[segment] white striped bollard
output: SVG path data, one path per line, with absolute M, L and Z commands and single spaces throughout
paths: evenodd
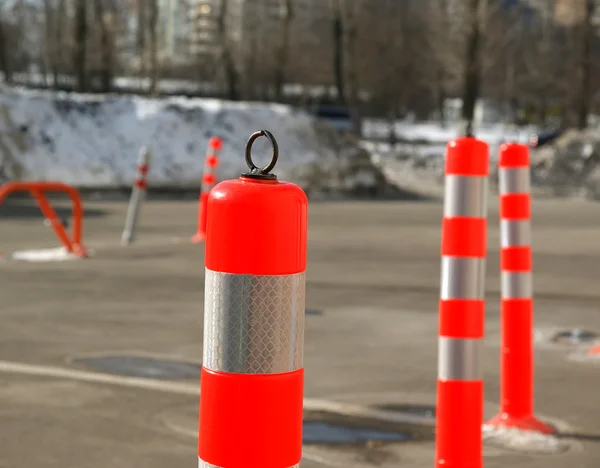
M 500 148 L 499 161 L 500 213 L 501 235 L 501 313 L 502 341 L 500 373 L 501 405 L 499 414 L 486 424 L 491 427 L 501 427 L 525 430 L 548 434 L 554 432 L 553 428 L 534 417 L 533 370 L 533 318 L 532 273 L 530 178 L 529 148 L 524 144 L 503 144 Z
M 121 243 L 125 246 L 130 244 L 134 239 L 141 205 L 145 199 L 147 188 L 147 178 L 151 157 L 151 151 L 145 146 L 140 149 L 138 160 L 136 177 L 132 189 L 124 230 L 122 234 Z
M 450 142 L 447 146 L 445 173 L 444 217 L 442 227 L 442 242 L 441 295 L 439 307 L 439 332 L 435 468 L 482 468 L 483 379 L 480 362 L 484 335 L 484 283 L 487 242 L 487 188 L 489 172 L 489 149 L 487 144 L 473 138 L 460 138 Z

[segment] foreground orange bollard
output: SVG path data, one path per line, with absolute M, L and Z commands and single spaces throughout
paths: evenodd
M 483 377 L 480 362 L 483 348 L 485 309 L 484 286 L 487 240 L 487 186 L 489 170 L 489 150 L 487 144 L 473 138 L 460 138 L 448 143 L 445 167 L 444 217 L 442 227 L 442 272 L 439 311 L 439 333 L 435 468 L 482 468 Z
M 208 149 L 206 157 L 202 179 L 201 192 L 199 201 L 198 220 L 198 225 L 196 234 L 191 239 L 191 243 L 200 243 L 204 241 L 206 236 L 207 214 L 207 205 L 209 193 L 216 182 L 216 170 L 219 162 L 218 155 L 222 147 L 222 139 L 213 136 L 209 141 Z
M 505 144 L 500 147 L 499 162 L 501 243 L 501 313 L 502 335 L 501 368 L 501 404 L 500 413 L 488 422 L 487 426 L 513 428 L 549 434 L 553 432 L 553 428 L 534 418 L 533 405 L 533 323 L 532 270 L 529 148 L 524 144 Z
M 298 468 L 302 452 L 303 380 L 303 359 L 307 222 L 307 198 L 302 189 L 292 183 L 279 181 L 270 172 L 276 164 L 278 152 L 276 141 L 269 132 L 263 130 L 252 135 L 246 148 L 246 160 L 251 170 L 238 179 L 221 182 L 209 194 L 206 251 L 203 361 L 201 384 L 198 455 L 200 468 Z M 250 153 L 252 143 L 260 136 L 268 137 L 273 146 L 273 158 L 269 165 L 261 169 L 253 164 Z

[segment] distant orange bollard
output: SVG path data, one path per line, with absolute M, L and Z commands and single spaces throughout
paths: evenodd
M 298 468 L 302 454 L 303 385 L 304 380 L 303 361 L 307 224 L 307 198 L 301 188 L 291 183 L 279 181 L 270 172 L 277 161 L 277 144 L 272 135 L 264 130 L 252 135 L 247 145 L 246 160 L 251 170 L 236 180 L 227 180 L 216 185 L 209 194 L 206 245 L 203 363 L 201 378 L 198 455 L 200 468 Z M 253 164 L 250 153 L 253 141 L 260 136 L 268 137 L 273 146 L 273 158 L 269 165 L 261 169 Z
M 445 188 L 441 254 L 442 258 L 441 290 L 439 308 L 439 330 L 435 468 L 483 468 L 482 434 L 484 386 L 481 365 L 483 347 L 485 312 L 484 289 L 485 267 L 487 247 L 487 188 L 489 169 L 489 151 L 487 143 L 473 138 L 459 138 L 448 143 L 445 167 Z
M 11 193 L 27 191 L 35 198 L 42 213 L 49 222 L 55 233 L 67 251 L 68 252 L 80 257 L 87 257 L 87 252 L 81 241 L 82 235 L 83 211 L 81 199 L 77 190 L 73 186 L 58 182 L 48 182 L 25 181 L 21 182 L 9 182 L 0 186 L 0 205 Z M 72 234 L 70 239 L 60 219 L 48 201 L 44 194 L 46 192 L 62 192 L 68 194 L 72 201 L 73 213 L 73 223 Z
M 205 160 L 199 203 L 198 218 L 198 225 L 196 234 L 191 239 L 191 243 L 200 243 L 204 241 L 206 236 L 207 212 L 207 205 L 209 193 L 216 182 L 216 171 L 219 161 L 218 157 L 219 153 L 222 148 L 222 140 L 217 137 L 212 137 L 209 141 L 207 154 Z
M 530 181 L 529 147 L 522 144 L 503 144 L 500 149 L 499 164 L 501 243 L 501 324 L 502 328 L 501 373 L 501 406 L 499 414 L 486 424 L 491 427 L 500 427 L 513 428 L 548 434 L 554 432 L 553 428 L 535 418 L 533 408 L 534 399 L 533 388 L 533 313 Z
M 587 351 L 587 354 L 592 355 L 600 355 L 600 345 L 592 348 Z

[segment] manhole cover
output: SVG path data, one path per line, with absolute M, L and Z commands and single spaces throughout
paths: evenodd
M 385 411 L 416 416 L 420 416 L 426 418 L 435 418 L 436 414 L 436 410 L 435 406 L 431 405 L 423 405 L 401 404 L 385 404 L 376 406 L 376 408 Z
M 313 445 L 359 445 L 376 446 L 380 444 L 404 442 L 410 440 L 414 441 L 433 440 L 434 432 L 432 425 L 410 422 L 393 422 L 370 418 L 353 416 L 320 411 L 304 413 L 303 432 L 303 443 Z
M 200 374 L 200 366 L 192 363 L 170 360 L 163 360 L 149 357 L 120 355 L 80 358 L 72 361 L 100 372 L 135 377 L 154 379 L 178 379 L 199 378 Z
M 372 442 L 401 442 L 414 438 L 408 433 L 395 432 L 364 427 L 351 426 L 333 423 L 315 421 L 313 422 L 304 422 L 303 427 L 303 442 L 306 444 L 358 444 Z
M 577 329 L 568 330 L 560 332 L 554 335 L 551 341 L 560 344 L 566 344 L 575 345 L 585 343 L 596 340 L 598 337 L 598 335 L 592 331 L 576 328 Z

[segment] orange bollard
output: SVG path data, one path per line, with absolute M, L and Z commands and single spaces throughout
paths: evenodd
M 534 418 L 533 405 L 533 321 L 530 191 L 530 167 L 528 146 L 520 144 L 503 144 L 500 149 L 499 160 L 501 243 L 501 322 L 502 326 L 501 377 L 501 406 L 499 414 L 488 422 L 487 426 L 513 428 L 549 434 L 553 432 L 553 428 Z
M 303 360 L 307 223 L 307 198 L 301 188 L 291 183 L 279 181 L 270 172 L 276 164 L 278 154 L 276 141 L 269 132 L 262 130 L 251 135 L 246 148 L 246 160 L 251 170 L 236 180 L 227 180 L 216 185 L 209 194 L 206 246 L 203 364 L 200 382 L 201 386 L 198 453 L 200 468 L 299 468 L 302 452 L 303 383 L 304 379 Z M 266 136 L 273 144 L 273 158 L 269 165 L 261 169 L 253 164 L 250 153 L 252 144 L 259 136 Z
M 480 363 L 483 343 L 485 314 L 484 285 L 487 242 L 487 184 L 489 172 L 489 150 L 486 143 L 469 137 L 456 139 L 448 144 L 445 167 L 446 176 L 442 230 L 442 271 L 439 310 L 439 333 L 435 468 L 482 468 L 483 378 Z
M 25 191 L 30 193 L 34 198 L 58 238 L 68 252 L 80 257 L 87 257 L 88 253 L 86 248 L 82 245 L 83 221 L 83 205 L 78 191 L 73 187 L 64 183 L 56 182 L 21 181 L 19 182 L 8 182 L 0 186 L 0 204 L 12 193 Z M 61 221 L 45 196 L 45 192 L 60 192 L 65 193 L 71 198 L 72 204 L 72 214 L 73 220 L 71 238 L 67 233 Z
M 197 233 L 191 239 L 191 243 L 200 243 L 205 241 L 207 220 L 207 204 L 209 193 L 216 181 L 216 169 L 219 162 L 218 155 L 222 147 L 222 140 L 217 137 L 212 137 L 209 141 L 208 150 L 206 155 L 202 181 L 201 192 L 199 201 L 198 220 L 198 224 Z
M 600 345 L 592 348 L 587 351 L 587 354 L 592 355 L 600 355 Z

